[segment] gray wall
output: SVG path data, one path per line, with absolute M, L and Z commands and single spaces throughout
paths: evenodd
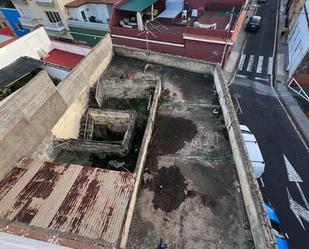
M 16 161 L 20 159 L 23 156 L 29 156 L 32 152 L 49 133 L 53 126 L 63 114 L 67 107 L 64 101 L 46 72 L 47 71 L 42 71 L 22 88 L 0 106 L 0 115 L 1 119 L 0 124 L 0 177 L 7 173 Z
M 95 84 L 101 74 L 108 65 L 113 55 L 112 45 L 109 34 L 94 48 L 88 56 L 84 58 L 76 68 L 56 88 L 46 72 L 42 71 L 22 88 L 6 99 L 0 104 L 0 178 L 6 174 L 22 156 L 31 156 L 36 147 L 42 142 L 44 138 L 50 135 L 52 129 L 58 134 L 67 132 L 72 133 L 65 122 L 74 120 L 78 116 L 82 109 L 82 104 L 85 103 L 88 95 L 89 86 Z
M 243 139 L 239 125 L 239 123 L 227 85 L 224 79 L 221 67 L 217 66 L 214 73 L 214 78 L 216 87 L 226 126 L 228 130 L 229 138 L 240 183 L 248 218 L 250 223 L 251 231 L 256 249 L 266 249 L 277 248 L 274 239 L 271 228 L 270 222 L 264 209 L 264 204 L 258 184 L 254 174 L 253 167 L 249 159 L 248 154 L 245 148 Z
M 129 205 L 126 219 L 123 227 L 122 236 L 120 244 L 120 248 L 125 249 L 128 241 L 130 228 L 132 221 L 135 208 L 139 189 L 141 182 L 145 166 L 148 150 L 149 145 L 153 134 L 154 124 L 155 120 L 160 97 L 162 89 L 161 80 L 157 84 L 152 103 L 150 110 L 148 119 L 144 134 L 142 144 L 139 153 L 138 158 L 135 169 L 136 179 L 134 188 Z
M 193 59 L 179 56 L 150 51 L 135 48 L 131 48 L 115 45 L 114 46 L 114 50 L 116 54 L 127 57 L 134 58 L 152 63 L 160 64 L 177 68 L 182 69 L 188 71 L 199 73 L 208 73 L 213 74 L 214 69 L 216 64 L 200 60 Z

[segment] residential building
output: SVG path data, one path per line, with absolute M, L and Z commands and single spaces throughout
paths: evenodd
M 1 30 L 8 27 L 11 31 L 13 30 L 11 26 L 10 25 L 10 24 L 2 12 L 1 10 L 0 13 L 0 30 Z
M 207 1 L 179 0 L 149 0 L 145 1 L 131 0 L 126 0 L 118 3 L 115 6 L 110 24 L 111 31 L 114 44 L 118 45 L 138 48 L 173 54 L 211 61 L 217 63 L 223 63 L 226 59 L 230 52 L 230 49 L 236 39 L 247 13 L 246 8 L 243 8 L 246 3 L 242 0 L 225 1 L 211 0 Z
M 306 0 L 288 0 L 286 6 L 285 12 L 286 16 L 286 21 L 285 26 L 290 30 L 292 30 L 300 14 L 300 12 L 303 7 Z
M 65 5 L 69 12 L 70 17 L 67 21 L 71 34 L 75 41 L 92 46 L 96 45 L 102 38 L 106 33 L 110 32 L 109 26 L 109 22 L 111 18 L 112 12 L 112 8 L 114 3 L 118 2 L 118 0 L 75 0 Z
M 3 99 L 23 86 L 42 69 L 46 71 L 55 84 L 56 84 L 65 78 L 76 65 L 90 52 L 91 48 L 83 45 L 72 44 L 59 41 L 50 40 L 43 27 L 42 27 L 20 38 L 0 33 L 0 60 L 0 100 Z
M 308 21 L 309 15 L 307 10 L 309 9 L 309 1 L 304 2 L 303 0 L 303 4 L 295 19 L 290 21 L 288 39 L 287 41 L 288 45 L 288 65 L 287 67 L 289 78 L 293 75 L 302 62 L 305 57 L 308 53 L 309 49 L 309 23 Z
M 33 1 L 27 0 L 14 0 L 13 2 L 16 8 L 21 15 L 20 20 L 23 26 L 30 29 L 31 31 L 41 26 L 43 26 L 50 37 L 54 39 L 56 38 L 65 40 L 66 39 L 72 40 L 73 39 L 69 31 L 66 20 L 68 19 L 68 14 L 64 6 L 64 5 L 71 0 L 37 0 Z
M 29 33 L 29 29 L 23 27 L 19 19 L 20 17 L 20 15 L 16 9 L 10 8 L 0 8 L 0 16 L 2 16 L 6 19 L 9 24 L 11 28 L 17 36 L 22 36 L 28 33 Z

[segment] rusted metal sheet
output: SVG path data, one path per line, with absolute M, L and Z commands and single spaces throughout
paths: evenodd
M 89 239 L 104 241 L 113 244 L 118 240 L 126 213 L 127 206 L 134 186 L 134 174 L 129 173 L 69 164 L 55 164 L 48 162 L 42 162 L 27 158 L 23 158 L 0 183 L 0 218 L 18 222 L 42 228 L 52 229 L 62 233 L 85 237 Z

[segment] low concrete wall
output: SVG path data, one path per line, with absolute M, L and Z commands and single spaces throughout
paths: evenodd
M 128 79 L 123 80 L 118 78 L 110 78 L 108 79 L 101 79 L 97 86 L 97 100 L 99 105 L 102 106 L 105 99 L 112 98 L 134 99 L 135 98 L 149 98 L 150 92 L 149 90 L 155 88 L 156 84 L 154 79 L 142 79 L 126 80 Z
M 160 64 L 177 68 L 192 72 L 201 73 L 208 73 L 213 74 L 214 69 L 216 64 L 200 60 L 193 59 L 185 57 L 168 54 L 161 53 L 157 52 L 142 50 L 144 49 L 130 48 L 122 46 L 114 45 L 114 50 L 116 54 L 127 57 L 134 58 L 152 63 Z
M 88 88 L 94 85 L 109 64 L 113 56 L 113 52 L 111 39 L 108 33 L 93 49 L 79 64 L 78 66 L 74 68 L 71 72 L 57 87 L 59 92 L 69 107 L 79 96 L 84 89 L 84 88 Z
M 139 187 L 141 182 L 147 155 L 149 144 L 152 137 L 153 130 L 159 99 L 161 94 L 162 86 L 160 80 L 157 84 L 152 103 L 145 131 L 143 139 L 135 169 L 136 179 L 128 210 L 126 220 L 124 225 L 123 230 L 122 236 L 120 244 L 120 248 L 126 248 L 127 243 L 130 229 L 136 204 Z
M 249 159 L 248 154 L 245 148 L 243 139 L 239 125 L 239 123 L 228 88 L 224 79 L 221 67 L 217 66 L 214 73 L 214 78 L 217 92 L 218 92 L 219 99 L 228 133 L 234 159 L 240 183 L 243 197 L 249 221 L 254 244 L 256 249 L 273 249 L 277 248 L 272 232 L 270 222 L 264 208 L 264 202 L 262 198 L 258 183 L 255 177 L 253 167 Z
M 33 151 L 49 133 L 53 126 L 63 114 L 67 108 L 67 106 L 49 77 L 46 71 L 42 71 L 22 88 L 0 106 L 0 115 L 1 119 L 0 124 L 0 179 L 13 167 L 15 162 L 19 160 L 23 156 L 31 156 Z

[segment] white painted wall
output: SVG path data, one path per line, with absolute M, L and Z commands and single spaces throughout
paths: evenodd
M 91 48 L 84 46 L 80 45 L 76 45 L 69 43 L 53 41 L 50 40 L 44 28 L 42 27 L 37 29 L 7 45 L 1 48 L 0 49 L 0 69 L 5 67 L 12 63 L 19 58 L 23 56 L 27 56 L 38 60 L 41 58 L 38 52 L 42 49 L 48 53 L 53 49 L 57 49 L 68 52 L 85 56 L 88 55 L 91 50 Z
M 19 10 L 20 13 L 22 17 L 31 19 L 32 18 L 37 18 L 39 17 L 35 17 L 34 14 L 33 14 L 28 6 L 22 6 L 24 7 L 20 7 Z
M 49 65 L 44 65 L 44 69 L 48 72 L 49 76 L 54 77 L 52 78 L 57 78 L 61 80 L 62 80 L 71 72 L 63 69 L 61 69 L 57 67 Z
M 91 16 L 95 16 L 98 19 L 104 23 L 107 23 L 109 18 L 111 18 L 112 10 L 112 5 L 110 4 L 100 4 L 88 3 L 76 8 L 69 8 L 69 11 L 72 18 L 75 19 L 82 21 L 84 21 L 80 12 L 83 11 L 85 12 L 88 22 Z
M 48 249 L 70 249 L 67 247 L 65 247 L 45 242 L 27 238 L 20 236 L 15 235 L 2 232 L 0 232 L 0 241 L 1 241 L 0 245 L 0 249 L 43 249 L 41 248 Z
M 49 22 L 48 18 L 45 12 L 45 11 L 49 11 L 58 12 L 65 27 L 67 31 L 69 30 L 67 24 L 66 20 L 69 18 L 68 12 L 64 5 L 72 1 L 73 0 L 54 0 L 54 5 L 47 5 L 45 6 L 38 4 L 36 0 L 31 0 L 26 2 L 28 3 L 26 4 L 22 2 L 24 1 L 17 1 L 13 2 L 13 3 L 20 14 L 22 18 L 33 18 L 40 19 L 42 23 Z M 51 36 L 56 36 L 73 40 L 73 38 L 70 33 L 71 32 L 66 32 L 56 33 L 53 31 L 47 30 L 47 33 Z
M 91 48 L 86 46 L 80 45 L 76 45 L 68 43 L 56 41 L 51 41 L 51 44 L 54 49 L 56 49 L 69 52 L 72 53 L 81 55 L 85 56 L 89 54 L 91 50 Z
M 298 67 L 309 50 L 309 30 L 308 25 L 305 14 L 304 7 L 301 11 L 299 16 L 293 28 L 294 29 L 290 31 L 288 40 L 289 54 L 289 63 L 288 67 L 289 77 L 291 77 L 294 73 Z M 306 6 L 308 10 L 309 8 L 309 1 L 306 1 Z
M 40 59 L 38 52 L 39 50 L 43 49 L 47 52 L 50 52 L 52 49 L 51 43 L 46 32 L 43 27 L 42 27 L 28 34 L 1 48 L 0 49 L 0 69 L 5 67 L 12 63 L 19 58 L 23 56 L 27 56 L 36 59 Z

